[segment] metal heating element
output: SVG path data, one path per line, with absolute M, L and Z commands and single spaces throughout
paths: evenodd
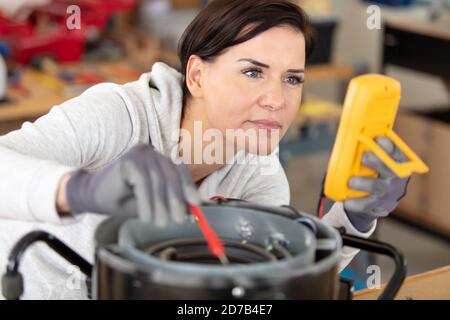
M 147 254 L 154 256 L 166 261 L 191 262 L 206 264 L 219 264 L 219 260 L 207 250 L 207 243 L 202 239 L 189 239 L 185 238 L 165 241 L 154 244 L 144 249 Z M 233 240 L 223 240 L 227 257 L 231 264 L 248 264 L 264 262 L 273 262 L 293 257 L 288 249 L 281 243 L 277 241 L 272 241 L 266 248 L 246 242 Z

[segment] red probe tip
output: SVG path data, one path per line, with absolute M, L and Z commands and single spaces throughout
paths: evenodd
M 200 229 L 207 243 L 210 252 L 220 260 L 222 264 L 228 264 L 229 262 L 226 256 L 223 244 L 221 240 L 209 224 L 203 214 L 199 206 L 190 204 L 191 212 L 195 216 Z

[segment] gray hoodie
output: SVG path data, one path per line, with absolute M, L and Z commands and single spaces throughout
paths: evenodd
M 33 123 L 25 122 L 20 129 L 0 137 L 0 242 L 0 269 L 4 270 L 7 255 L 13 244 L 23 235 L 32 230 L 39 229 L 51 232 L 91 262 L 94 256 L 93 235 L 96 227 L 106 217 L 92 213 L 87 213 L 76 220 L 61 219 L 55 209 L 55 199 L 58 182 L 64 174 L 80 168 L 95 171 L 121 156 L 134 145 L 151 141 L 156 150 L 169 157 L 179 138 L 174 134 L 180 126 L 182 103 L 182 75 L 164 63 L 154 63 L 151 72 L 142 75 L 137 81 L 122 85 L 104 83 L 92 87 L 79 96 L 53 108 L 50 112 Z M 205 178 L 199 187 L 200 196 L 205 200 L 215 195 L 242 199 L 263 204 L 278 205 L 289 204 L 290 195 L 288 182 L 276 152 L 264 158 L 264 167 L 269 163 L 273 171 L 270 176 L 261 174 L 262 162 L 238 163 L 228 164 Z M 24 257 L 21 267 L 25 278 L 25 299 L 86 299 L 84 278 L 79 271 L 42 244 L 37 244 L 30 249 Z M 375 228 L 364 234 L 355 230 L 347 218 L 340 203 L 336 203 L 323 219 L 335 227 L 343 226 L 351 233 L 366 237 L 370 236 Z M 345 247 L 342 251 L 342 267 L 349 263 L 357 251 Z

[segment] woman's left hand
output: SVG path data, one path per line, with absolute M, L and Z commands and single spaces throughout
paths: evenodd
M 365 177 L 352 177 L 349 181 L 349 187 L 353 189 L 368 192 L 368 196 L 360 198 L 349 199 L 344 202 L 344 209 L 353 226 L 361 232 L 366 232 L 370 230 L 375 220 L 379 218 L 388 216 L 396 207 L 399 201 L 406 193 L 407 185 L 410 177 L 400 178 L 391 170 L 372 152 L 365 152 L 361 163 L 379 173 L 379 178 Z M 380 137 L 377 140 L 378 145 L 382 148 L 397 162 L 404 162 L 407 158 L 388 138 Z

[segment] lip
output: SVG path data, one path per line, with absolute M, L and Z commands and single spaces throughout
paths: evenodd
M 259 128 L 264 129 L 272 129 L 270 130 L 281 129 L 282 127 L 282 125 L 278 122 L 273 120 L 263 119 L 259 119 L 261 120 L 248 121 L 258 126 Z

